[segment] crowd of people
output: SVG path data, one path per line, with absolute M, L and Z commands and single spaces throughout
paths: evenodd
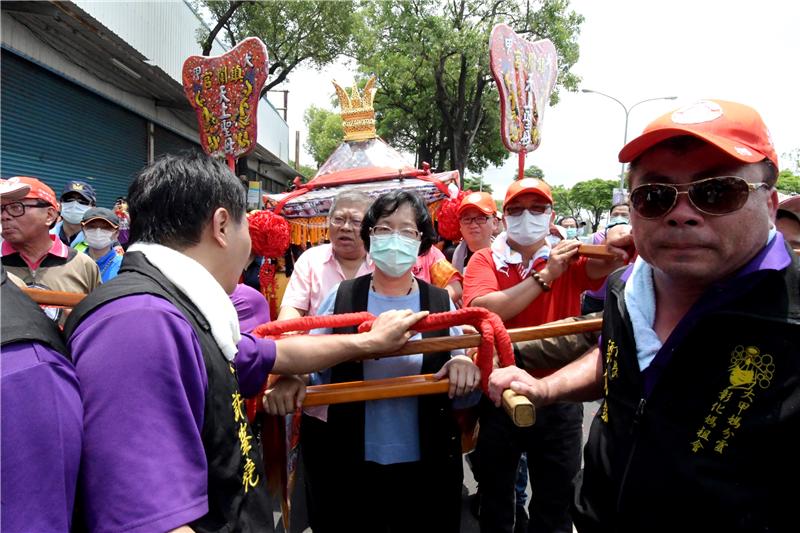
M 456 412 L 477 413 L 479 433 L 469 461 L 478 482 L 477 511 L 481 532 L 664 531 L 787 531 L 795 529 L 793 494 L 774 480 L 800 474 L 795 445 L 800 439 L 800 264 L 792 248 L 800 245 L 800 198 L 776 192 L 778 158 L 764 123 L 754 108 L 732 102 L 703 101 L 657 118 L 618 155 L 630 164 L 628 201 L 613 206 L 603 229 L 583 240 L 607 246 L 606 258 L 581 256 L 577 219 L 557 217 L 551 188 L 539 178 L 522 178 L 508 185 L 500 212 L 487 192 L 466 194 L 457 211 L 462 238 L 449 262 L 440 249 L 428 208 L 416 194 L 400 189 L 373 198 L 351 189 L 336 196 L 328 217 L 330 242 L 308 249 L 297 259 L 276 320 L 367 311 L 378 317 L 369 333 L 345 326 L 271 340 L 252 335 L 254 327 L 271 319 L 264 296 L 244 283 L 252 258 L 243 187 L 223 163 L 198 154 L 166 155 L 144 168 L 112 210 L 97 206 L 94 188 L 84 181 L 69 181 L 60 197 L 39 178 L 16 177 L 0 181 L 2 209 L 2 505 L 0 527 L 3 531 L 270 531 L 274 525 L 262 454 L 243 406 L 274 375 L 262 401 L 268 414 L 287 415 L 302 407 L 307 386 L 423 374 L 450 381 L 448 394 L 308 407 L 302 413 L 301 450 L 309 524 L 313 531 L 460 531 L 464 451 Z M 394 353 L 410 339 L 463 335 L 468 326 L 418 333 L 412 327 L 424 316 L 472 306 L 493 311 L 508 329 L 603 317 L 603 331 L 514 343 L 516 365 L 493 369 L 485 394 L 472 349 L 365 359 Z M 530 398 L 536 409 L 536 424 L 520 429 L 499 406 L 506 388 Z M 37 306 L 19 287 L 88 294 L 73 310 Z M 582 456 L 583 401 L 602 400 Z

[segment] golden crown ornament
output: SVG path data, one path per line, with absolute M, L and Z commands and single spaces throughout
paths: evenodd
M 333 82 L 339 101 L 341 110 L 340 114 L 343 121 L 344 141 L 361 141 L 376 138 L 375 113 L 373 106 L 374 95 L 376 91 L 375 84 L 376 79 L 374 75 L 367 81 L 362 94 L 354 84 L 349 93 L 333 80 Z

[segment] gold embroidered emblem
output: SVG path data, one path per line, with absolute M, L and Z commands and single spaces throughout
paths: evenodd
M 618 356 L 619 350 L 617 345 L 613 340 L 609 340 L 607 345 L 605 361 L 606 362 L 603 376 L 604 382 L 604 395 L 608 396 L 608 385 L 609 381 L 617 378 L 619 374 L 618 363 Z M 600 417 L 604 422 L 608 423 L 608 411 L 607 402 L 604 401 L 601 408 L 601 413 Z
M 707 443 L 713 442 L 713 450 L 721 455 L 729 445 L 730 441 L 741 426 L 742 416 L 752 404 L 758 390 L 767 389 L 771 384 L 775 371 L 774 359 L 771 354 L 762 354 L 758 347 L 738 345 L 732 350 L 729 368 L 729 385 L 720 392 L 715 403 L 710 407 L 710 412 L 704 419 L 704 424 L 696 433 L 696 439 L 690 443 L 691 450 L 696 453 L 704 449 Z

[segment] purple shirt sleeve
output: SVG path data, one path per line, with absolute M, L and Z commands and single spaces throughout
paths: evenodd
M 84 438 L 80 486 L 86 520 L 90 530 L 135 533 L 170 530 L 203 516 L 207 511 L 207 464 L 201 436 L 207 379 L 200 345 L 189 323 L 171 303 L 153 295 L 133 295 L 107 303 L 85 318 L 69 340 L 83 394 L 84 418 Z
M 276 357 L 276 346 L 274 340 L 257 338 L 249 334 L 243 334 L 237 346 L 238 352 L 234 361 L 236 367 L 240 391 L 244 397 L 251 397 L 257 394 L 274 365 Z
M 78 381 L 72 364 L 62 355 L 39 343 L 22 342 L 2 346 L 2 412 L 0 472 L 2 499 L 0 514 L 0 531 L 69 531 L 80 462 L 83 414 Z

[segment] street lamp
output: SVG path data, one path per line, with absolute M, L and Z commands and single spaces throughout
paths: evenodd
M 646 99 L 638 102 L 627 108 L 621 101 L 614 97 L 599 91 L 588 89 L 582 89 L 582 93 L 592 93 L 607 97 L 620 105 L 625 112 L 625 124 L 623 146 L 627 145 L 628 121 L 630 112 L 637 106 L 646 102 L 658 100 L 674 100 L 678 98 L 675 96 L 659 97 Z M 624 179 L 625 163 L 621 163 L 620 184 L 620 189 L 624 191 Z

